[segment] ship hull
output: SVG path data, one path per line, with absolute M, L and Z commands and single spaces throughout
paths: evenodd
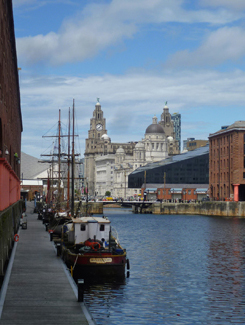
M 96 280 L 108 279 L 119 278 L 125 278 L 125 269 L 127 264 L 126 253 L 124 253 L 121 255 L 116 255 L 105 252 L 92 253 L 78 254 L 72 253 L 69 249 L 63 250 L 63 258 L 68 268 L 72 270 L 74 278 Z

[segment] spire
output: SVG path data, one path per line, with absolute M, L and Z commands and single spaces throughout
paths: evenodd
M 157 118 L 154 114 L 154 117 L 152 119 L 152 124 L 157 124 Z

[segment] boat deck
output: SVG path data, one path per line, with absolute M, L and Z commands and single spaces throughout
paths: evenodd
M 48 324 L 57 325 L 69 324 L 73 325 L 78 324 L 83 325 L 94 324 L 84 304 L 77 301 L 77 289 L 73 280 L 69 275 L 61 259 L 56 254 L 53 243 L 50 240 L 49 234 L 40 220 L 37 220 L 37 214 L 33 212 L 34 206 L 32 202 L 28 202 L 27 213 L 28 229 L 20 229 L 19 234 L 19 241 L 14 247 L 11 257 L 8 270 L 0 293 L 0 325 L 17 325 L 21 324 L 30 325 Z

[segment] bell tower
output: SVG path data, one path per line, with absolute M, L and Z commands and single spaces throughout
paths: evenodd
M 103 154 L 104 152 L 104 141 L 101 137 L 105 134 L 107 134 L 106 125 L 106 120 L 103 116 L 103 112 L 101 109 L 101 105 L 98 97 L 96 102 L 95 108 L 93 112 L 93 116 L 90 120 L 90 128 L 88 131 L 88 137 L 85 141 L 85 164 L 84 168 L 85 178 L 85 183 L 88 187 L 89 195 L 95 195 L 95 158 Z
M 93 116 L 90 120 L 90 129 L 88 132 L 88 136 L 89 138 L 93 138 L 100 139 L 103 134 L 107 134 L 106 125 L 106 120 L 107 119 L 103 118 L 103 112 L 101 109 L 101 105 L 99 101 L 99 98 L 97 98 L 97 102 L 95 106 L 95 108 L 93 112 Z

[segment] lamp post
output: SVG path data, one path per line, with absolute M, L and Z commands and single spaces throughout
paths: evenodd
M 164 201 L 166 198 L 166 172 L 164 172 Z
M 183 189 L 183 193 L 184 203 L 186 200 L 186 189 Z
M 125 186 L 124 197 L 126 201 L 126 170 L 124 171 L 125 181 Z

